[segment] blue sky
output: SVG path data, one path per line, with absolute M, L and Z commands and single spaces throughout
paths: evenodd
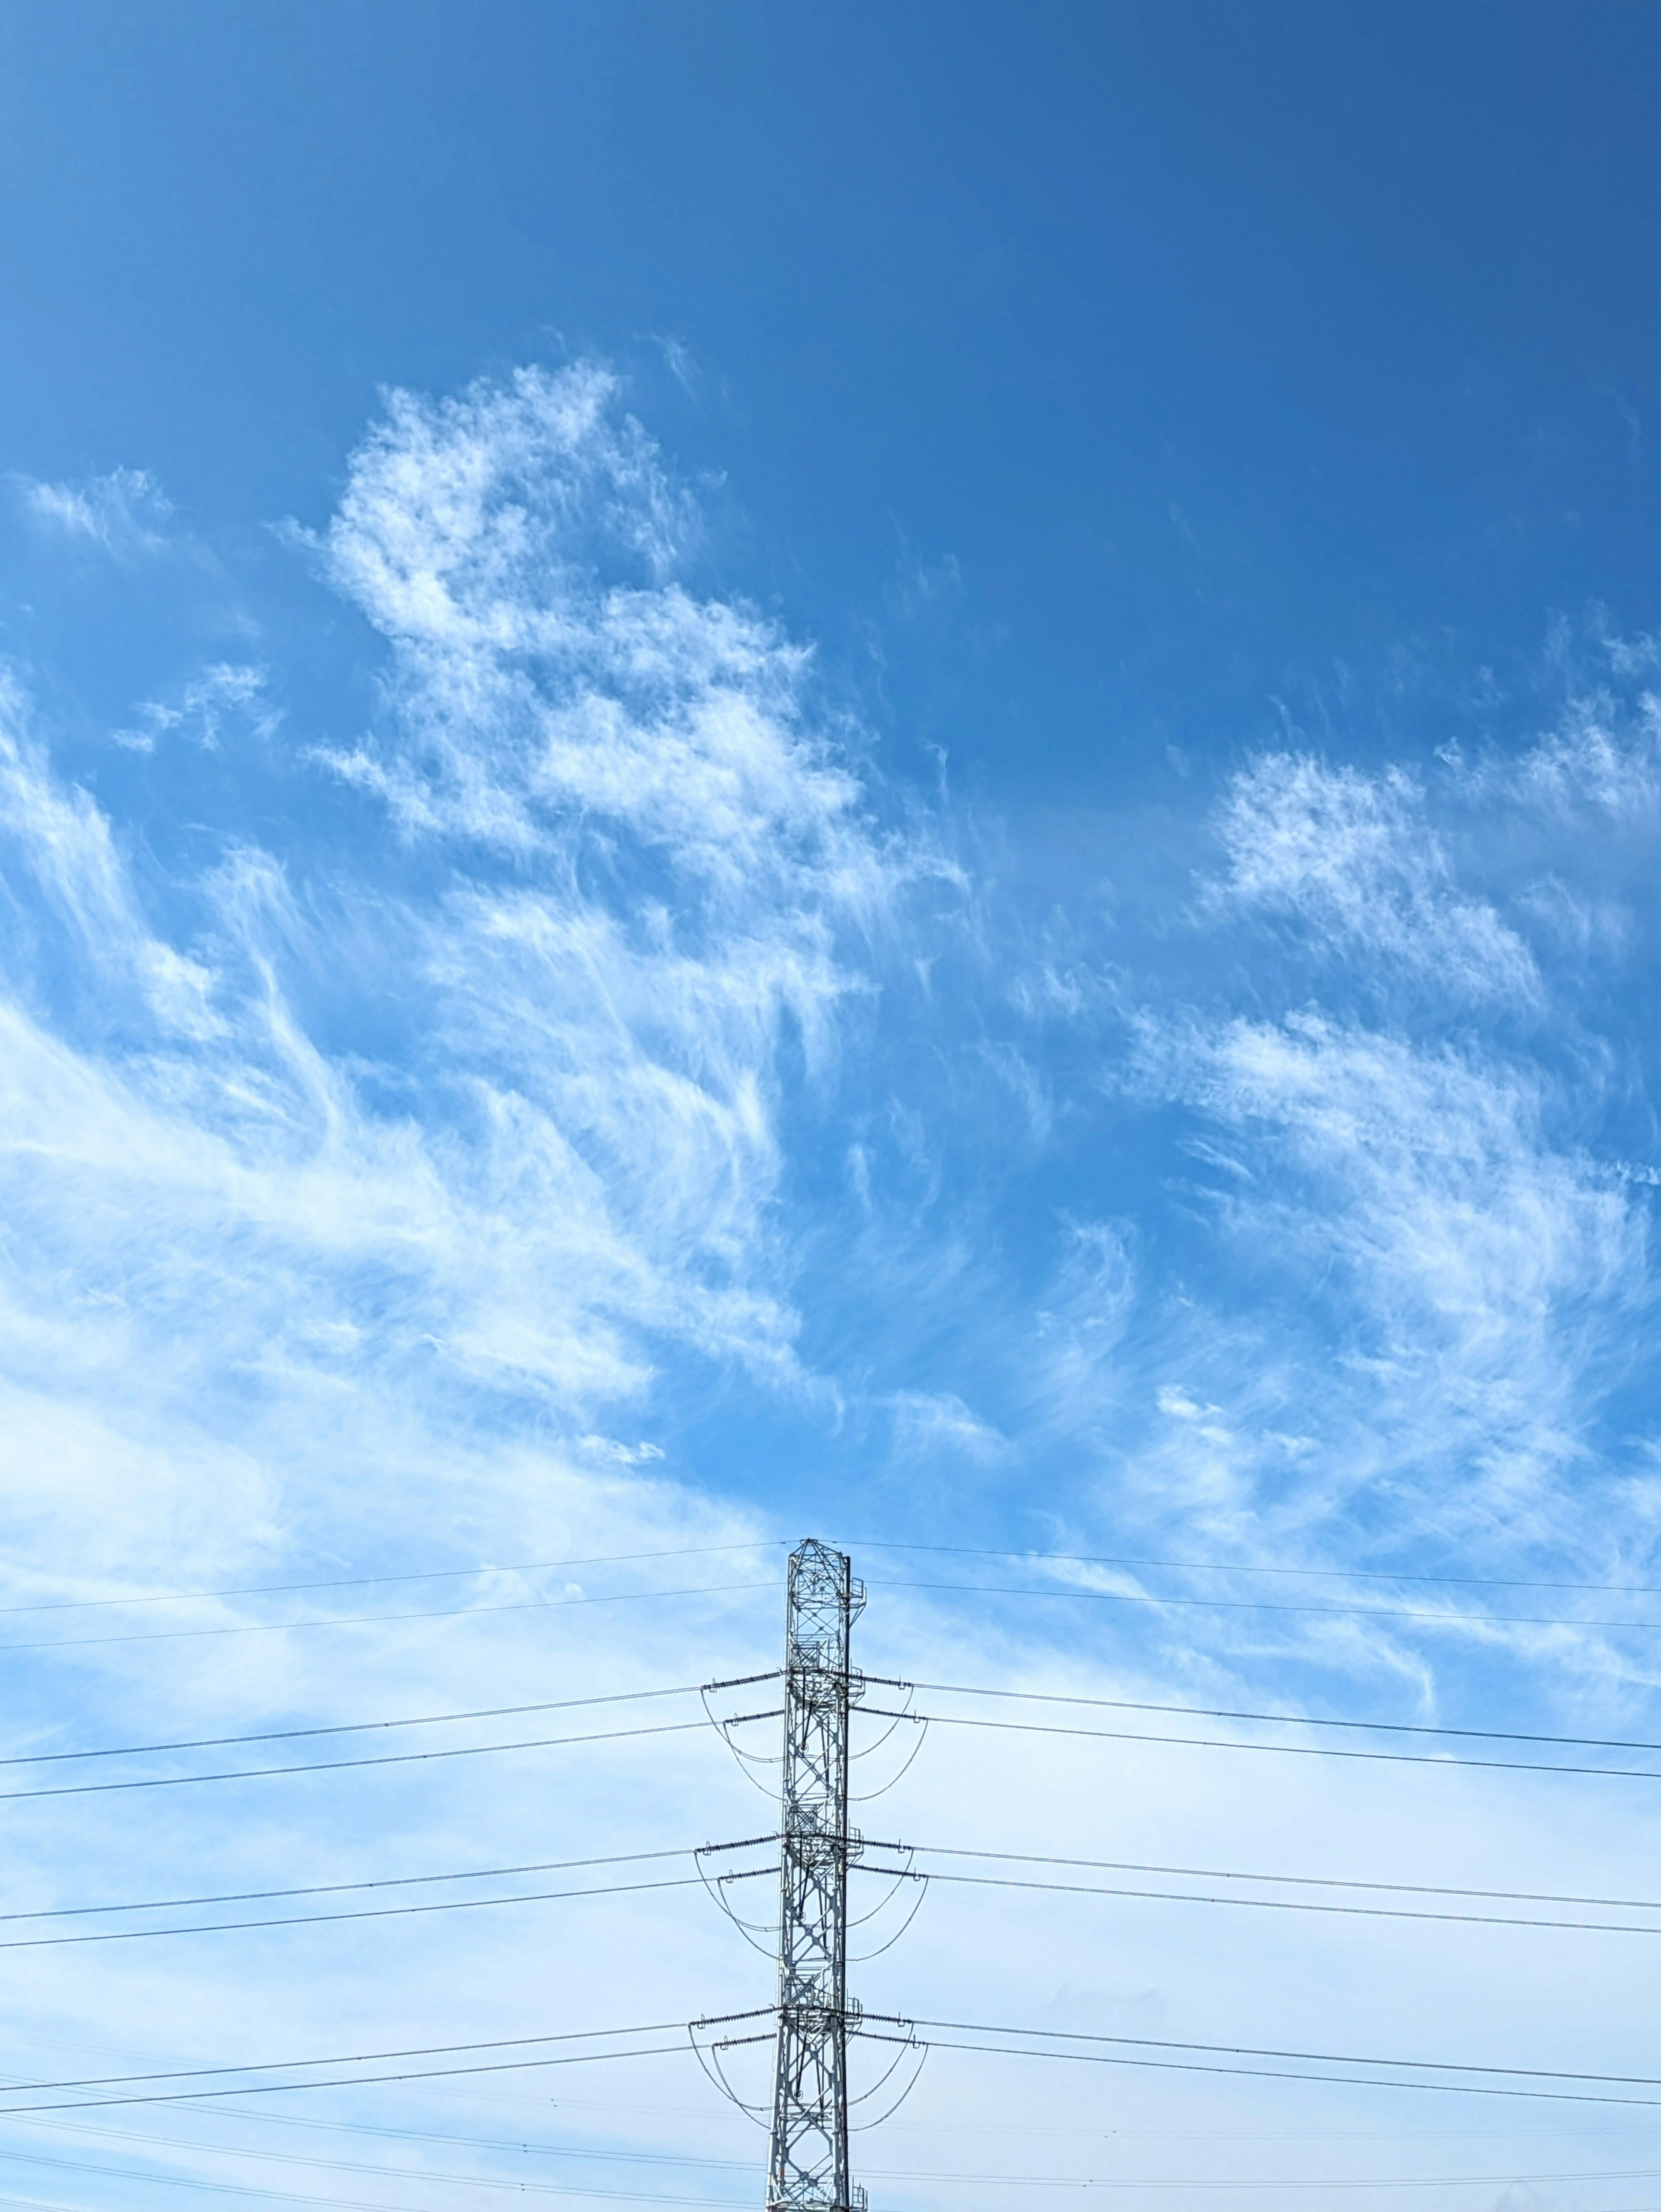
M 851 1543 L 872 1585 L 866 1657 L 928 1679 L 1460 1728 L 1654 1735 L 1657 678 L 1652 13 L 1462 5 L 898 9 L 19 6 L 0 30 L 0 1365 L 18 1751 L 347 1722 L 677 1683 L 768 1662 L 782 1544 L 811 1528 Z M 1627 2072 L 1644 2033 L 1642 1940 L 1328 1925 L 1154 1905 L 983 1905 L 939 1896 L 871 1975 L 873 2003 L 1124 2033 L 1478 2057 Z M 257 1934 L 31 1952 L 3 2063 L 12 2077 L 362 2047 L 664 2018 L 765 2000 L 738 1939 L 679 1894 L 336 1935 Z M 891 1802 L 908 1833 L 1012 1850 L 1606 1896 L 1651 1894 L 1654 1817 L 1644 1784 L 956 1738 L 942 1728 Z M 684 1739 L 362 1776 L 27 1804 L 8 1826 L 19 1910 L 548 1860 L 751 1832 L 757 1812 L 708 1743 Z M 1613 2212 L 1651 2191 L 1621 2115 L 1426 2118 L 1417 2102 L 1198 2081 L 1104 2087 L 1091 2119 L 1129 2181 L 1380 2182 L 1375 2202 Z M 883 2203 L 932 2205 L 977 2127 L 977 2171 L 1098 2179 L 1058 2084 L 939 2057 L 879 2154 Z M 98 2151 L 11 2124 L 19 2196 L 144 2209 L 177 2186 L 303 2191 L 300 2134 L 239 2112 Z M 558 2110 L 563 2153 L 751 2155 L 679 2059 Z M 489 2172 L 512 2087 L 310 2102 L 317 2125 L 398 2129 L 405 2206 L 435 2113 Z M 660 2167 L 640 2187 L 737 2202 L 742 2170 Z M 430 1573 L 453 1579 L 277 1596 L 264 1587 Z

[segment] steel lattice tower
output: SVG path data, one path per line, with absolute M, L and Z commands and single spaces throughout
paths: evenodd
M 865 2192 L 851 2186 L 849 2170 L 846 2046 L 851 2014 L 846 1988 L 848 1866 L 860 1846 L 849 1827 L 849 1715 L 858 1686 L 849 1664 L 850 1626 L 865 1602 L 863 1585 L 853 1581 L 849 1557 L 809 1539 L 790 1558 L 786 1631 L 777 2029 L 767 2197 L 768 2212 L 863 2212 Z

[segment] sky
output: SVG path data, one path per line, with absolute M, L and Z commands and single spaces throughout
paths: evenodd
M 688 1687 L 777 1663 L 786 1552 L 806 1534 L 846 1547 L 867 1587 L 859 1663 L 916 1683 L 928 1730 L 856 1723 L 867 1835 L 912 1844 L 934 1875 L 912 1926 L 855 1974 L 869 2011 L 1123 2041 L 1103 2065 L 932 2051 L 911 2099 L 855 2154 L 878 2211 L 1074 2201 L 1624 2212 L 1661 2205 L 1653 2115 L 1555 2078 L 1652 2074 L 1660 1496 L 1656 1442 L 1658 618 L 1657 15 L 1639 4 L 749 6 L 17 2 L 0 32 L 0 1640 L 10 1651 L 3 2078 L 15 2085 L 327 2057 L 343 2086 L 93 2107 L 81 2089 L 0 2126 L 0 2203 L 119 2212 L 203 2203 L 757 2203 L 764 2139 L 697 2070 L 683 2023 L 770 2002 L 771 1971 L 703 1893 L 689 1850 L 767 1829 L 770 1771 L 733 1760 Z M 356 2057 L 629 2027 L 660 2057 L 425 2057 L 423 2081 L 368 2085 Z M 1376 2086 L 1395 2059 L 1549 2070 L 1551 2098 Z M 1348 2069 L 1261 2056 L 1229 2091 L 1219 2050 L 1348 2055 Z M 453 1714 L 408 1734 L 287 1735 Z

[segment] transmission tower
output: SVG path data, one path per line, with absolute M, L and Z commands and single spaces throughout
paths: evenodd
M 789 1560 L 785 1653 L 778 2003 L 767 2197 L 768 2212 L 865 2212 L 865 2191 L 851 2185 L 849 2170 L 847 2040 L 851 2018 L 846 1988 L 848 1869 L 861 1844 L 849 1827 L 849 1716 L 861 1686 L 850 1672 L 850 1629 L 866 1596 L 847 1556 L 811 1539 L 800 1545 Z

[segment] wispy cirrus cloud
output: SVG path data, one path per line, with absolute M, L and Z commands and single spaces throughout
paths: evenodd
M 210 664 L 181 686 L 173 700 L 143 700 L 137 708 L 137 725 L 113 731 L 113 741 L 130 750 L 153 752 L 159 737 L 180 732 L 204 750 L 217 750 L 228 729 L 240 726 L 259 739 L 271 737 L 282 719 L 267 697 L 268 670 L 256 665 L 222 661 Z
M 563 850 L 581 821 L 626 834 L 668 862 L 703 900 L 800 891 L 815 906 L 880 904 L 892 886 L 855 777 L 803 712 L 810 655 L 741 605 L 696 597 L 674 574 L 697 536 L 696 512 L 671 483 L 644 432 L 619 410 L 614 380 L 591 366 L 553 376 L 533 370 L 439 404 L 394 394 L 386 422 L 358 454 L 340 510 L 319 547 L 326 574 L 393 643 L 396 735 L 329 757 L 338 771 L 380 793 L 409 831 L 462 836 L 515 854 Z
M 1615 1176 L 1548 1135 L 1548 1088 L 1537 1075 L 1469 1049 L 1429 1048 L 1307 1013 L 1274 1024 L 1235 1019 L 1216 1030 L 1163 1038 L 1155 1056 L 1173 1088 L 1228 1133 L 1256 1165 L 1252 1185 L 1216 1194 L 1216 1219 L 1235 1245 L 1256 1253 L 1260 1275 L 1321 1283 L 1348 1393 L 1367 1401 L 1378 1441 L 1352 1469 L 1353 1482 L 1388 1480 L 1433 1494 L 1437 1522 L 1450 1530 L 1475 1517 L 1521 1532 L 1569 1474 L 1581 1473 L 1589 1446 L 1584 1424 L 1590 1372 L 1626 1334 L 1646 1290 L 1644 1222 Z
M 13 852 L 39 894 L 13 949 L 4 1182 L 23 1237 L 12 1281 L 14 1347 L 31 1347 L 33 1392 L 76 1391 L 135 1436 L 234 1434 L 276 1502 L 246 1524 L 276 1538 L 291 1483 L 298 1522 L 344 1504 L 296 1473 L 346 1405 L 332 1450 L 362 1454 L 355 1515 L 384 1480 L 381 1437 L 401 1436 L 441 1497 L 441 1437 L 531 1419 L 580 1472 L 597 1421 L 636 1401 L 667 1361 L 731 1363 L 799 1390 L 789 1240 L 778 1218 L 786 1094 L 832 1079 L 846 1018 L 872 994 L 873 946 L 897 927 L 909 883 L 946 866 L 916 832 L 879 823 L 864 783 L 812 704 L 810 656 L 745 606 L 696 594 L 674 570 L 697 538 L 697 515 L 599 369 L 480 385 L 453 402 L 397 395 L 352 464 L 338 514 L 315 546 L 322 572 L 383 634 L 389 653 L 384 710 L 357 748 L 313 757 L 357 808 L 352 858 L 320 872 L 306 850 L 271 851 L 252 820 L 187 885 L 188 938 L 154 919 L 127 841 L 91 795 L 59 778 L 14 696 L 1 763 Z M 211 744 L 224 716 L 267 715 L 261 670 L 224 663 L 147 718 Z
M 1527 944 L 1488 902 L 1460 885 L 1445 841 L 1431 824 L 1421 782 L 1400 768 L 1373 775 L 1304 755 L 1274 753 L 1259 757 L 1235 776 L 1219 812 L 1217 829 L 1226 858 L 1225 872 L 1208 891 L 1225 909 L 1288 922 L 1303 933 L 1306 949 L 1331 959 L 1358 957 L 1439 984 L 1468 999 L 1535 1001 L 1542 986 Z
M 1596 905 L 1610 958 L 1629 951 L 1618 882 L 1579 836 L 1586 811 L 1632 821 L 1655 811 L 1654 702 L 1643 691 L 1624 702 L 1594 690 L 1572 697 L 1558 725 L 1508 763 L 1453 761 L 1444 785 L 1276 753 L 1249 762 L 1232 781 L 1216 815 L 1226 870 L 1196 913 L 1202 933 L 1258 916 L 1275 925 L 1246 966 L 1247 1007 L 1145 1003 L 1131 1025 L 1131 1060 L 1146 1093 L 1195 1115 L 1180 1141 L 1202 1173 L 1188 1192 L 1210 1255 L 1137 1353 L 1166 1422 L 1148 1425 L 1127 1475 L 1145 1511 L 1203 1512 L 1221 1543 L 1287 1544 L 1331 1558 L 1354 1544 L 1457 1546 L 1466 1558 L 1539 1548 L 1615 1577 L 1646 1553 L 1653 1476 L 1609 1413 L 1634 1381 L 1633 1351 L 1654 1301 L 1650 1209 L 1609 1139 L 1623 1084 L 1595 1030 L 1549 886 L 1580 915 Z M 1480 785 L 1484 840 L 1474 843 L 1474 796 Z M 1507 1005 L 1530 1016 L 1521 1030 L 1500 1021 Z
M 1613 917 L 1595 944 L 1613 973 L 1642 934 L 1585 825 L 1640 821 L 1643 764 L 1628 722 L 1600 708 L 1508 759 L 1396 772 L 1276 755 L 1245 765 L 1214 817 L 1106 828 L 1138 848 L 1136 896 L 1077 898 L 1047 877 L 1025 915 L 977 886 L 947 957 L 923 890 L 963 896 L 945 831 L 880 784 L 797 641 L 740 600 L 698 586 L 698 516 L 605 371 L 587 368 L 389 400 L 307 552 L 377 702 L 358 736 L 293 702 L 278 634 L 120 689 L 151 748 L 76 748 L 14 684 L 0 721 L 0 1399 L 8 1603 L 98 1600 L 97 1613 L 16 1616 L 18 1710 L 57 1745 L 351 1720 L 693 1681 L 775 1658 L 778 1525 L 859 1509 L 871 1534 L 1272 1565 L 1497 1571 L 1521 1554 L 1615 1577 L 1646 1541 L 1645 1466 L 1607 1412 L 1646 1297 L 1646 1186 L 1613 1152 L 1620 1073 L 1542 886 Z M 486 1915 L 217 1938 L 36 1954 L 13 2071 L 132 2019 L 190 2061 L 245 2049 L 251 1986 L 274 2053 L 410 2040 L 548 2032 L 549 1955 L 572 2021 L 671 2015 L 756 2001 L 745 1957 L 673 1893 Z M 67 1798 L 15 1830 L 13 1871 L 30 1905 L 181 1893 L 180 1863 L 216 1891 L 520 1863 L 750 1832 L 721 1744 L 694 1735 L 396 1769 L 112 1801 Z M 1145 1862 L 1264 1865 L 1306 1837 L 1309 1872 L 1588 1887 L 1625 1895 L 1642 1845 L 1599 1805 L 1435 1765 L 1372 1769 L 1335 1792 L 1300 1759 L 1256 1790 L 1206 1750 L 938 1730 L 894 1808 L 926 1832 L 1019 1850 L 1032 1803 Z M 1458 1621 L 1402 1623 L 1256 1608 L 1310 1587 L 1243 1579 L 1234 1610 L 1150 1604 L 1149 1571 L 1083 1567 L 1054 1601 L 872 1585 L 861 1663 L 1050 1692 L 1240 1703 L 1384 1685 L 1435 1716 L 1450 1651 L 1541 1660 L 1551 1694 L 1606 1710 L 1638 1669 L 1596 1632 Z M 1040 1922 L 988 1945 L 983 1911 L 928 1909 L 888 1998 L 975 1971 L 977 2014 L 1287 2039 L 1301 2032 L 1279 1914 L 1256 1945 L 1113 1899 L 1112 1974 L 1055 1984 Z M 1485 2052 L 1527 2063 L 1550 1976 L 1508 1980 L 1495 2018 L 1442 1930 L 1410 1954 L 1396 1926 L 1342 1995 L 1384 2049 L 1436 1999 Z M 551 1562 L 357 1590 L 246 1589 L 489 1560 Z M 118 1595 L 230 1584 L 173 1609 L 105 1613 Z M 936 2124 L 959 2136 L 975 2096 L 947 2081 Z M 1329 1958 L 1311 1940 L 1299 1966 L 1330 2000 Z M 1224 857 L 1212 896 L 1193 896 L 1198 850 Z M 618 2131 L 646 2146 L 653 2118 L 630 2106 Z M 1517 854 L 1476 836 L 1527 820 Z
M 174 507 L 155 478 L 147 471 L 121 467 L 78 483 L 51 483 L 21 475 L 12 478 L 15 495 L 27 517 L 42 532 L 70 541 L 92 545 L 118 561 L 126 561 L 160 551 L 167 544 Z
M 75 999 L 123 997 L 133 988 L 161 1036 L 204 1036 L 217 1026 L 209 1002 L 213 978 L 202 962 L 176 949 L 149 925 L 108 818 L 83 789 L 66 784 L 54 774 L 46 749 L 31 726 L 29 703 L 15 679 L 0 675 L 0 835 L 45 910 L 30 912 L 31 902 L 12 895 L 9 980 L 13 990 L 27 984 L 39 998 L 52 960 L 47 940 L 56 933 L 71 951 L 70 971 L 61 986 Z

